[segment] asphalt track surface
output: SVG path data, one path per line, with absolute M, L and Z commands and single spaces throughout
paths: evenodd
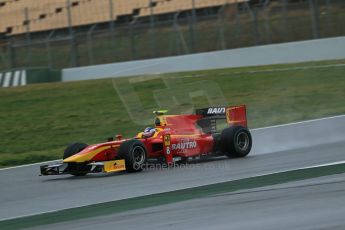
M 336 175 L 260 188 L 213 196 L 176 203 L 132 211 L 111 215 L 66 222 L 39 227 L 33 229 L 48 229 L 52 230 L 63 229 L 87 230 L 90 229 L 107 229 L 111 226 L 117 229 L 205 229 L 238 229 L 242 230 L 263 229 L 267 230 L 288 229 L 345 229 L 345 174 Z
M 253 149 L 249 156 L 243 159 L 232 159 L 224 158 L 212 161 L 194 164 L 185 167 L 166 169 L 150 169 L 134 174 L 120 173 L 97 175 L 91 175 L 83 177 L 76 177 L 67 175 L 61 176 L 39 177 L 39 165 L 36 165 L 0 170 L 0 220 L 8 219 L 82 206 L 140 196 L 188 188 L 250 177 L 265 174 L 345 160 L 345 115 L 333 118 L 328 118 L 315 121 L 262 129 L 253 132 Z
M 0 176 L 1 187 L 0 202 L 1 206 L 0 213 L 0 218 L 5 219 L 62 209 L 139 196 L 175 190 L 243 178 L 263 174 L 309 166 L 345 160 L 345 142 L 337 142 L 328 144 L 270 154 L 251 155 L 244 159 L 223 159 L 203 163 L 193 164 L 188 168 L 158 169 L 146 170 L 140 173 L 132 174 L 125 174 L 92 175 L 84 177 L 62 176 L 58 177 L 38 177 L 38 166 L 23 167 L 18 170 L 14 169 L 1 171 Z

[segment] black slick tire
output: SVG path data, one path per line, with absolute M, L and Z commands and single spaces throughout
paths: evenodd
M 83 165 L 85 164 L 73 163 L 68 163 L 68 172 L 73 175 L 76 176 L 82 176 L 86 175 L 91 168 L 91 166 Z M 65 159 L 74 155 L 78 153 L 87 147 L 88 145 L 84 143 L 72 143 L 74 144 L 70 144 L 65 150 L 63 155 L 63 159 Z
M 118 158 L 120 158 L 125 159 L 126 171 L 129 172 L 137 172 L 142 171 L 144 163 L 146 162 L 147 156 L 147 151 L 143 143 L 140 141 L 133 139 L 134 140 L 129 140 L 122 143 L 118 151 Z
M 229 157 L 244 157 L 248 155 L 251 149 L 252 145 L 252 138 L 250 133 L 249 130 L 241 126 L 232 126 L 223 130 L 220 137 L 220 143 L 221 151 L 226 155 Z

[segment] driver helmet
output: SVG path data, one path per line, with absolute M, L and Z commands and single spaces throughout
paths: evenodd
M 153 136 L 156 131 L 156 129 L 151 127 L 147 127 L 147 129 L 146 127 L 142 135 L 143 138 L 148 138 Z

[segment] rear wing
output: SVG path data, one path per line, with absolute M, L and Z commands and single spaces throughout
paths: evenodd
M 239 125 L 247 128 L 247 123 L 246 106 L 244 105 L 238 105 L 240 106 L 219 107 L 213 107 L 198 109 L 196 109 L 196 113 L 197 115 L 201 115 L 205 118 L 214 119 L 226 119 L 228 124 L 231 126 L 234 125 Z

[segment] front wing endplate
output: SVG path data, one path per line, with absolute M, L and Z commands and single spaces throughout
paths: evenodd
M 125 160 L 123 159 L 119 160 L 109 161 L 104 162 L 104 172 L 108 173 L 111 172 L 115 172 L 122 171 L 126 170 L 125 164 Z

